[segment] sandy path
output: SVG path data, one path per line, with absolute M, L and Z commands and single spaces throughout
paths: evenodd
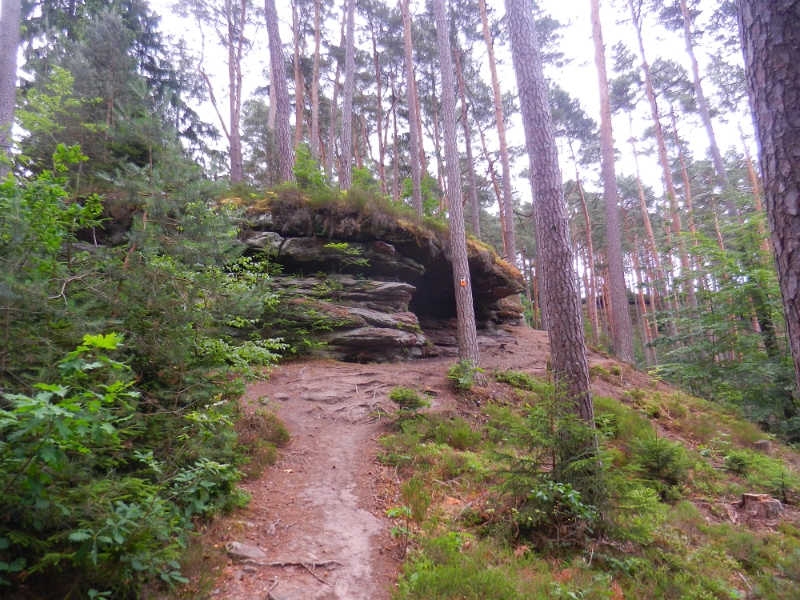
M 216 598 L 254 600 L 389 600 L 400 562 L 389 532 L 391 524 L 383 515 L 393 499 L 385 497 L 395 472 L 376 463 L 377 439 L 385 430 L 386 420 L 375 422 L 373 410 L 380 407 L 392 413 L 395 408 L 386 397 L 392 386 L 408 386 L 427 391 L 434 397 L 432 409 L 446 409 L 456 406 L 456 399 L 446 377 L 447 367 L 455 361 L 451 356 L 407 362 L 378 365 L 347 364 L 330 361 L 307 361 L 288 364 L 276 369 L 270 380 L 251 385 L 244 400 L 257 407 L 259 398 L 267 397 L 293 436 L 279 463 L 266 469 L 260 479 L 242 485 L 253 498 L 248 508 L 236 515 L 238 529 L 228 538 L 258 546 L 268 555 L 265 562 L 334 563 L 309 570 L 301 566 L 271 567 L 229 563 L 221 574 L 213 594 Z M 512 368 L 543 376 L 550 347 L 545 333 L 519 327 L 510 335 L 481 339 L 482 363 L 487 370 Z M 592 363 L 603 358 L 590 352 Z

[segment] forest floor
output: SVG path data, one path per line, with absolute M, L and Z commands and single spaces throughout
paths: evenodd
M 211 596 L 233 600 L 256 598 L 278 600 L 319 599 L 380 600 L 389 598 L 401 561 L 402 550 L 390 535 L 391 522 L 385 516 L 386 509 L 396 504 L 399 481 L 394 468 L 377 463 L 378 439 L 385 431 L 397 408 L 386 396 L 395 385 L 415 388 L 433 398 L 431 411 L 479 412 L 478 403 L 459 400 L 446 376 L 451 356 L 391 364 L 350 364 L 324 360 L 294 361 L 275 369 L 268 381 L 251 384 L 243 401 L 249 411 L 266 403 L 286 425 L 292 437 L 275 465 L 267 467 L 260 478 L 244 482 L 242 488 L 253 497 L 248 507 L 214 525 L 207 536 L 217 561 L 215 581 L 206 583 Z M 505 335 L 482 338 L 482 365 L 486 371 L 514 369 L 544 378 L 550 350 L 546 333 L 523 327 L 509 327 Z M 224 559 L 225 545 L 234 540 L 259 547 L 267 556 L 253 565 Z M 626 387 L 650 382 L 646 375 L 627 369 L 614 386 L 599 378 L 594 384 L 596 394 L 617 396 Z M 588 355 L 591 366 L 614 362 L 591 350 Z M 482 393 L 491 400 L 494 381 Z

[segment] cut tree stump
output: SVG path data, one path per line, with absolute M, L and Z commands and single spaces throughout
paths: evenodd
M 744 509 L 754 516 L 759 516 L 768 519 L 773 519 L 778 518 L 783 511 L 783 506 L 781 502 L 773 498 L 767 494 L 759 494 L 743 493 L 739 508 Z
M 772 454 L 772 445 L 770 440 L 760 440 L 755 443 L 755 448 L 768 456 Z

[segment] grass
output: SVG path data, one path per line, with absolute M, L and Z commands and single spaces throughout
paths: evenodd
M 482 408 L 479 416 L 431 413 L 398 419 L 392 432 L 382 438 L 381 460 L 395 466 L 402 483 L 399 498 L 414 514 L 409 554 L 399 578 L 395 599 L 508 598 L 600 598 L 765 598 L 780 600 L 800 597 L 800 531 L 792 515 L 770 529 L 746 522 L 731 523 L 725 508 L 743 491 L 794 495 L 798 476 L 784 458 L 795 456 L 787 449 L 776 446 L 775 458 L 754 451 L 751 445 L 765 436 L 733 412 L 682 394 L 635 388 L 621 399 L 595 397 L 595 411 L 608 487 L 603 520 L 579 542 L 559 543 L 555 536 L 543 542 L 520 518 L 529 499 L 504 494 L 504 482 L 513 475 L 500 455 L 531 456 L 518 432 L 537 428 L 530 416 L 554 397 L 550 384 L 523 373 L 505 370 L 492 376 L 509 388 Z M 535 504 L 568 516 L 578 514 L 553 505 Z M 573 499 L 578 511 L 586 503 L 580 496 Z M 546 480 L 549 467 L 545 463 L 539 476 Z M 536 443 L 530 434 L 525 443 Z

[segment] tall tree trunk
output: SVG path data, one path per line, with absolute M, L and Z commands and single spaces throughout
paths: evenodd
M 453 68 L 450 51 L 450 39 L 445 0 L 434 0 L 434 13 L 437 33 L 438 51 L 441 69 L 442 93 L 442 122 L 444 133 L 448 187 L 450 238 L 450 244 L 457 309 L 459 357 L 461 361 L 468 361 L 476 368 L 479 364 L 479 349 L 477 339 L 471 283 L 469 270 L 461 191 L 461 178 L 456 129 L 456 108 L 454 94 Z
M 241 118 L 242 92 L 242 63 L 244 51 L 244 28 L 247 18 L 246 14 L 247 6 L 246 0 L 240 0 L 238 23 L 232 1 L 228 0 L 227 6 L 228 44 L 229 96 L 229 132 L 230 178 L 231 184 L 237 184 L 243 181 L 244 177 L 240 122 Z
M 698 110 L 709 140 L 709 146 L 715 171 L 721 187 L 724 192 L 729 188 L 729 181 L 722 157 L 716 138 L 708 106 L 702 85 L 698 63 L 695 55 L 692 37 L 691 18 L 686 0 L 680 0 L 681 11 L 683 19 L 683 30 L 686 49 L 691 61 L 694 88 Z M 736 209 L 733 198 L 727 197 L 726 202 L 727 210 L 732 217 L 736 217 Z
M 275 87 L 276 119 L 276 139 L 279 158 L 279 173 L 282 181 L 294 181 L 293 166 L 294 159 L 290 126 L 290 105 L 288 87 L 286 81 L 284 58 L 279 32 L 278 17 L 275 5 L 275 0 L 265 0 L 265 17 L 269 41 L 271 68 L 275 79 L 269 84 Z
M 332 179 L 333 171 L 333 165 L 335 158 L 337 123 L 338 95 L 340 86 L 341 65 L 341 61 L 337 61 L 331 105 L 331 109 L 329 129 L 329 140 L 328 161 L 326 165 L 326 173 L 329 183 Z M 345 43 L 345 35 L 348 12 L 347 7 L 345 3 L 343 10 L 339 48 L 343 47 Z
M 320 155 L 321 142 L 320 137 L 319 114 L 319 82 L 320 60 L 321 28 L 321 0 L 314 0 L 314 28 L 315 40 L 312 82 L 312 91 L 311 106 L 312 118 L 310 136 L 310 143 L 312 156 L 318 160 Z
M 476 122 L 476 126 L 478 130 L 484 158 L 486 160 L 488 167 L 488 174 L 492 183 L 498 205 L 502 209 L 502 198 L 499 184 L 498 184 L 493 161 L 488 151 L 484 132 L 479 123 Z M 505 240 L 505 219 L 501 218 L 500 220 L 502 236 L 502 239 Z
M 760 159 L 764 184 L 765 200 L 784 307 L 787 332 L 796 372 L 797 381 L 800 387 L 800 208 L 800 87 L 800 61 L 798 55 L 800 44 L 800 8 L 796 2 L 789 0 L 739 0 L 740 26 L 749 94 L 760 151 Z
M 439 188 L 446 192 L 447 188 L 447 184 L 444 180 L 444 166 L 442 162 L 442 155 L 441 140 L 439 124 L 439 102 L 437 98 L 435 76 L 432 64 L 431 69 L 431 87 L 432 93 L 431 116 L 433 124 L 434 138 L 434 150 L 437 162 L 437 181 Z M 442 205 L 441 209 L 445 208 Z
M 352 112 L 354 89 L 355 67 L 355 27 L 354 22 L 355 0 L 347 0 L 347 20 L 345 74 L 345 80 L 342 115 L 341 156 L 340 160 L 339 187 L 343 190 L 349 190 L 351 186 L 352 170 L 353 137 L 352 128 Z
M 385 160 L 385 137 L 383 137 L 383 89 L 379 56 L 377 46 L 378 45 L 377 36 L 380 32 L 376 33 L 374 23 L 370 22 L 371 37 L 373 52 L 373 62 L 376 84 L 376 111 L 378 147 L 379 156 L 378 163 L 379 176 L 381 191 L 385 196 L 387 190 L 386 183 Z
M 684 242 L 680 235 L 682 227 L 676 193 L 662 128 L 649 64 L 647 60 L 643 42 L 640 19 L 641 15 L 636 11 L 633 0 L 628 0 L 633 25 L 636 32 L 645 82 L 645 91 L 650 105 L 657 148 L 670 208 L 672 229 L 678 240 L 682 276 L 686 276 L 690 269 L 689 261 Z M 690 280 L 684 280 L 684 291 L 691 304 L 696 307 L 696 301 L 693 287 Z
M 570 142 L 570 149 L 572 153 L 573 162 L 575 166 L 577 191 L 578 190 L 586 232 L 587 265 L 588 275 L 588 279 L 586 288 L 587 292 L 587 312 L 590 322 L 592 330 L 593 343 L 598 343 L 599 339 L 599 330 L 597 310 L 597 281 L 595 271 L 595 260 L 592 230 L 592 226 L 589 215 L 588 208 L 584 192 L 582 187 L 574 152 L 572 152 L 572 145 Z
M 303 76 L 301 67 L 299 29 L 299 24 L 297 12 L 297 0 L 291 1 L 292 15 L 293 35 L 294 49 L 293 56 L 295 99 L 295 121 L 294 144 L 295 149 L 301 143 L 303 136 L 303 117 L 304 111 Z
M 407 97 L 409 113 L 409 124 L 410 156 L 412 179 L 412 207 L 418 215 L 422 215 L 422 195 L 421 190 L 422 164 L 419 141 L 419 120 L 418 103 L 413 61 L 413 51 L 411 17 L 409 6 L 409 0 L 401 0 L 401 8 L 404 30 L 404 50 Z
M 661 289 L 663 298 L 669 303 L 670 293 L 668 287 L 668 282 L 662 264 L 656 243 L 647 207 L 639 170 L 638 155 L 633 137 L 631 137 L 630 142 L 633 152 L 636 175 L 638 196 L 640 204 L 640 208 L 649 246 L 652 262 L 655 273 L 655 286 Z M 672 315 L 668 320 L 668 328 L 672 337 L 677 336 L 677 328 Z M 674 308 L 673 315 L 677 313 L 678 307 L 677 304 Z
M 491 74 L 496 125 L 498 134 L 502 172 L 503 196 L 503 206 L 501 206 L 501 217 L 505 222 L 504 243 L 507 260 L 512 264 L 516 264 L 516 244 L 513 219 L 513 200 L 511 182 L 510 164 L 507 144 L 501 93 L 498 78 L 492 37 L 489 28 L 487 9 L 485 0 L 479 0 L 479 9 L 481 17 L 483 36 L 488 50 L 488 62 Z
M 268 124 L 267 122 L 268 131 L 275 133 L 276 123 L 276 87 L 274 82 L 275 78 L 272 68 L 272 65 L 270 60 L 269 71 L 269 101 Z
M 548 95 L 532 8 L 530 0 L 505 0 L 513 62 L 517 78 L 519 99 L 530 165 L 538 248 L 538 253 L 547 259 L 543 264 L 545 307 L 551 348 L 552 366 L 557 380 L 563 383 L 577 414 L 590 426 L 594 427 L 594 416 L 581 315 L 581 307 L 573 265 L 573 255 L 569 235 L 569 225 L 564 202 L 562 181 Z
M 2 6 L 0 14 L 0 155 L 9 159 L 12 142 L 11 132 L 13 126 L 17 84 L 17 59 L 20 40 L 21 14 L 21 0 L 2 0 Z M 0 162 L 0 179 L 4 178 L 8 172 L 8 166 Z
M 622 255 L 621 233 L 619 223 L 619 200 L 616 180 L 613 135 L 606 63 L 599 9 L 599 0 L 591 0 L 591 16 L 595 54 L 595 60 L 598 77 L 601 113 L 600 125 L 601 143 L 601 164 L 606 222 L 607 258 L 608 256 L 611 294 L 610 299 L 613 323 L 612 327 L 614 352 L 619 359 L 628 363 L 634 363 L 633 336 Z
M 461 102 L 461 122 L 464 134 L 467 164 L 469 194 L 472 231 L 476 238 L 480 239 L 480 209 L 477 194 L 477 187 L 474 166 L 471 142 L 471 132 L 467 116 L 468 110 L 466 100 L 466 93 L 461 62 L 460 49 L 454 46 L 453 52 Z

